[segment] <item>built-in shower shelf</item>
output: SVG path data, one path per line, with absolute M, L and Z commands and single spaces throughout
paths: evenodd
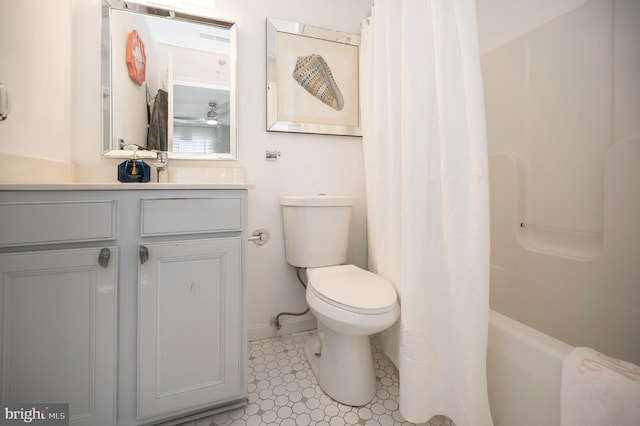
M 568 229 L 536 224 L 524 221 L 519 223 L 519 231 L 517 234 L 519 242 L 527 249 L 539 253 L 569 258 L 581 261 L 591 261 L 596 259 L 601 255 L 603 244 L 603 237 L 602 233 Z

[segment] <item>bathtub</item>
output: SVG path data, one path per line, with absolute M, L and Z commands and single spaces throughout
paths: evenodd
M 562 362 L 564 358 L 573 348 L 569 345 L 501 314 L 495 311 L 490 311 L 487 360 L 488 387 L 491 412 L 495 426 L 557 426 L 560 422 L 560 393 Z

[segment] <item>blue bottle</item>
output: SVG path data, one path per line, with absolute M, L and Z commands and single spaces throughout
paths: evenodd
M 150 181 L 151 171 L 150 166 L 143 161 L 138 159 L 132 158 L 123 162 L 118 165 L 118 181 L 128 183 L 135 182 L 144 183 Z

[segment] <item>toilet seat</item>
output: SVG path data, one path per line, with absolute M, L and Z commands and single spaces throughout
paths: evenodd
M 366 314 L 381 314 L 397 309 L 397 294 L 392 284 L 380 276 L 352 265 L 341 265 L 337 266 L 307 269 L 308 283 L 308 290 L 312 291 L 318 298 L 329 304 L 352 312 Z

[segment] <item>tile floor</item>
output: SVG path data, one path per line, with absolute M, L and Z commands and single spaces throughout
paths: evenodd
M 347 406 L 336 402 L 324 395 L 310 369 L 303 351 L 304 342 L 316 331 L 310 331 L 249 342 L 248 389 L 248 403 L 245 407 L 186 424 L 183 426 L 206 426 L 229 425 L 235 426 L 268 425 L 319 425 L 331 425 L 397 426 L 414 425 L 402 418 L 398 409 L 398 377 L 394 366 L 380 350 L 376 338 L 372 338 L 374 365 L 376 369 L 378 391 L 373 400 L 367 405 L 360 407 Z M 456 426 L 451 420 L 443 416 L 436 416 L 424 425 L 433 426 Z

